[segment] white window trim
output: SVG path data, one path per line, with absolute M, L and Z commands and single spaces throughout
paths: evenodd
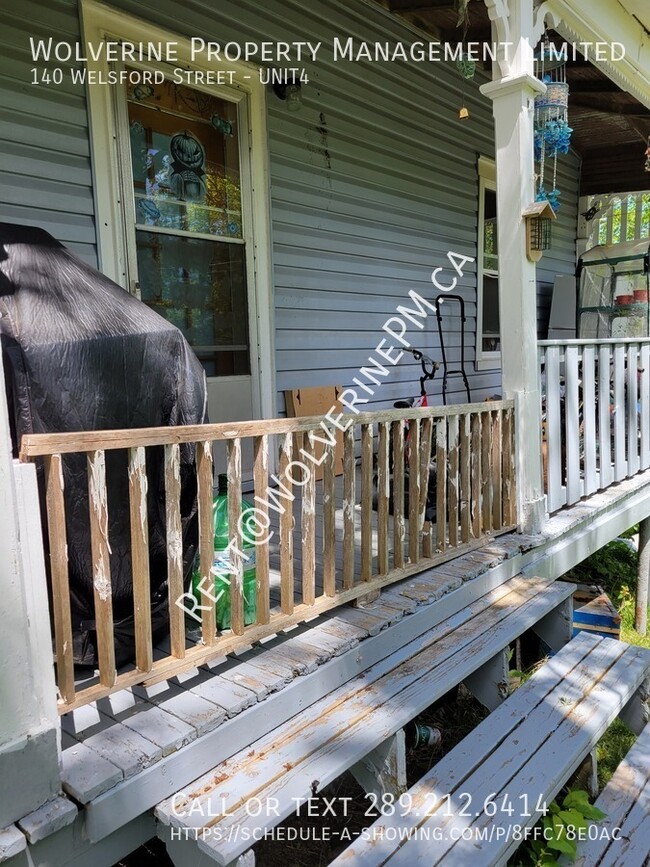
M 496 166 L 493 160 L 480 156 L 478 160 L 479 187 L 478 200 L 477 284 L 476 350 L 475 363 L 476 369 L 481 370 L 499 369 L 501 365 L 501 353 L 497 351 L 488 352 L 483 350 L 483 276 L 494 272 L 485 271 L 483 263 L 484 228 L 484 190 L 491 190 L 496 192 Z
M 261 418 L 276 417 L 276 406 L 271 223 L 269 193 L 269 161 L 265 86 L 261 84 L 257 66 L 229 61 L 226 66 L 191 58 L 190 40 L 145 21 L 92 0 L 80 0 L 83 41 L 95 45 L 107 38 L 132 42 L 152 42 L 173 43 L 177 49 L 176 66 L 205 71 L 235 71 L 234 79 L 228 90 L 247 98 L 247 140 L 239 145 L 252 155 L 249 162 L 250 190 L 248 206 L 252 242 L 247 242 L 247 275 L 254 288 L 254 303 L 249 305 L 251 344 L 251 368 L 254 412 Z M 86 85 L 90 125 L 91 154 L 99 262 L 103 273 L 127 290 L 133 291 L 134 287 L 127 285 L 130 237 L 132 233 L 127 225 L 120 166 L 125 154 L 120 152 L 119 109 L 116 98 L 118 85 Z M 103 54 L 96 62 L 90 55 L 86 64 L 89 73 L 107 75 L 109 66 Z M 151 63 L 145 67 L 169 69 L 169 65 Z M 216 87 L 204 87 L 209 92 L 218 95 Z

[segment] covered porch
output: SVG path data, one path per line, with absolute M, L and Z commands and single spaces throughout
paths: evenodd
M 523 213 L 533 195 L 531 105 L 540 85 L 532 76 L 532 46 L 543 30 L 545 13 L 555 13 L 585 38 L 591 31 L 573 15 L 573 4 L 485 3 L 495 33 L 518 48 L 481 90 L 494 104 L 501 297 L 501 400 L 303 419 L 275 418 L 192 427 L 25 436 L 19 463 L 3 452 L 0 481 L 9 480 L 4 503 L 17 520 L 2 529 L 17 565 L 5 602 L 15 621 L 9 651 L 29 674 L 29 701 L 16 700 L 15 740 L 39 726 L 50 736 L 42 786 L 30 792 L 31 806 L 9 804 L 6 821 L 15 822 L 45 802 L 48 810 L 24 824 L 35 861 L 63 865 L 74 859 L 108 865 L 156 833 L 152 809 L 160 802 L 376 663 L 473 605 L 473 616 L 493 591 L 519 575 L 549 583 L 650 512 L 650 340 L 537 342 L 539 296 L 534 263 L 526 258 Z M 71 453 L 84 456 L 88 475 L 98 671 L 88 678 L 75 673 L 66 538 L 65 459 Z M 118 449 L 128 478 L 136 657 L 127 667 L 116 664 L 110 577 L 110 542 L 105 484 L 106 456 Z M 164 450 L 169 623 L 165 636 L 153 638 L 150 610 L 146 467 L 150 449 Z M 213 595 L 214 539 L 212 509 L 215 442 L 226 452 L 229 539 L 229 628 L 219 628 Z M 198 497 L 200 594 L 192 601 L 184 584 L 180 546 L 180 452 L 192 454 Z M 34 463 L 43 461 L 45 473 L 55 667 L 51 663 L 48 613 L 36 601 L 48 598 Z M 243 498 L 255 504 L 259 544 L 240 546 Z M 246 599 L 245 571 L 255 547 L 254 606 Z M 253 490 L 245 492 L 242 453 L 253 454 Z M 650 88 L 633 84 L 635 71 L 625 68 L 621 81 L 650 100 Z M 529 608 L 517 624 L 524 630 L 532 623 Z M 282 286 L 287 310 L 296 301 Z M 337 436 L 343 438 L 340 465 L 336 453 Z M 9 440 L 4 410 L 0 433 Z M 317 152 L 329 159 L 327 142 Z M 296 181 L 287 170 L 287 190 Z M 279 338 L 291 341 L 290 327 Z

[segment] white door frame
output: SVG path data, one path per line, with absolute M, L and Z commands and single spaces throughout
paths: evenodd
M 228 85 L 228 95 L 236 101 L 245 100 L 243 114 L 247 135 L 240 135 L 241 169 L 248 172 L 250 183 L 243 186 L 249 191 L 243 218 L 249 220 L 246 257 L 249 292 L 249 311 L 250 357 L 254 414 L 261 418 L 276 417 L 274 326 L 272 288 L 271 225 L 269 191 L 269 161 L 265 87 L 260 83 L 258 67 L 240 62 L 221 64 L 192 57 L 190 40 L 153 24 L 92 0 L 80 0 L 83 41 L 95 47 L 106 40 L 173 45 L 177 58 L 174 63 L 128 63 L 134 66 L 165 70 L 168 74 L 173 67 L 216 73 L 234 73 Z M 90 137 L 97 238 L 100 267 L 104 274 L 130 292 L 136 288 L 128 284 L 132 226 L 136 223 L 132 196 L 125 195 L 121 166 L 130 172 L 130 165 L 121 149 L 119 84 L 92 84 L 90 76 L 107 77 L 110 68 L 104 50 L 96 61 L 88 51 L 86 65 L 89 77 L 86 87 L 90 122 Z M 188 86 L 219 95 L 217 87 L 203 86 L 190 82 Z

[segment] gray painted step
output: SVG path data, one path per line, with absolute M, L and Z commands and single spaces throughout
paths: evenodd
M 409 813 L 399 817 L 383 816 L 372 825 L 370 844 L 358 839 L 332 865 L 362 867 L 426 865 L 504 864 L 519 844 L 507 830 L 515 824 L 531 828 L 560 789 L 650 672 L 650 654 L 647 650 L 581 632 L 409 790 Z M 400 848 L 394 837 L 396 829 L 414 835 Z M 460 835 L 465 828 L 472 828 L 466 839 Z M 430 840 L 438 841 L 433 853 Z M 490 833 L 489 828 L 501 829 L 499 833 Z
M 199 840 L 199 849 L 212 853 L 218 864 L 227 864 L 248 848 L 241 838 L 229 840 L 230 827 L 251 830 L 272 826 L 295 810 L 296 798 L 308 798 L 313 780 L 317 792 L 340 775 L 436 699 L 458 683 L 571 594 L 572 586 L 516 577 L 467 606 L 292 719 L 229 760 L 225 778 L 217 767 L 185 790 L 181 799 L 163 801 L 155 811 L 160 820 L 178 828 L 218 827 L 221 841 L 209 835 Z M 247 816 L 246 801 L 253 797 L 277 799 L 279 818 Z M 226 806 L 231 815 L 205 821 L 205 816 L 218 814 Z

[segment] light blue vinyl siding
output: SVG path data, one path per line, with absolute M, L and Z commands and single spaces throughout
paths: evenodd
M 477 92 L 486 75 L 480 71 L 473 82 L 464 82 L 453 64 L 384 63 L 332 61 L 333 36 L 372 41 L 408 41 L 417 38 L 403 23 L 362 0 L 322 0 L 308 4 L 294 0 L 218 0 L 158 1 L 115 0 L 112 5 L 177 33 L 216 41 L 303 40 L 323 43 L 317 63 L 303 63 L 311 81 L 303 89 L 303 108 L 291 114 L 269 89 L 268 105 L 273 247 L 273 271 L 278 408 L 283 411 L 283 389 L 326 384 L 349 385 L 384 335 L 382 326 L 413 289 L 431 300 L 436 292 L 429 279 L 433 268 L 445 264 L 448 250 L 476 257 L 478 193 L 477 156 L 493 156 L 491 104 Z M 3 220 L 40 224 L 88 261 L 97 264 L 85 92 L 68 81 L 60 88 L 30 86 L 29 36 L 76 40 L 80 31 L 75 0 L 28 0 L 0 13 L 0 207 Z M 559 170 L 564 202 L 551 253 L 541 261 L 539 325 L 547 321 L 553 275 L 573 270 L 579 161 L 565 156 Z M 466 303 L 466 356 L 473 401 L 500 392 L 499 371 L 475 371 L 476 268 L 471 264 L 457 285 Z M 369 405 L 385 405 L 418 392 L 418 366 L 403 359 Z M 412 344 L 436 358 L 441 357 L 435 317 L 430 316 L 422 333 L 411 325 Z M 460 357 L 460 322 L 457 316 L 444 319 L 449 362 L 456 367 Z M 460 377 L 450 382 L 450 401 L 465 400 Z M 471 117 L 463 123 L 458 119 L 462 89 Z M 430 389 L 434 401 L 440 401 L 441 374 Z
M 40 225 L 85 260 L 96 266 L 97 261 L 89 138 L 85 91 L 83 86 L 73 84 L 66 73 L 60 86 L 32 85 L 32 68 L 36 66 L 31 57 L 29 38 L 75 41 L 81 38 L 77 2 L 23 0 L 12 4 L 4 3 L 0 12 L 0 217 L 1 221 Z

